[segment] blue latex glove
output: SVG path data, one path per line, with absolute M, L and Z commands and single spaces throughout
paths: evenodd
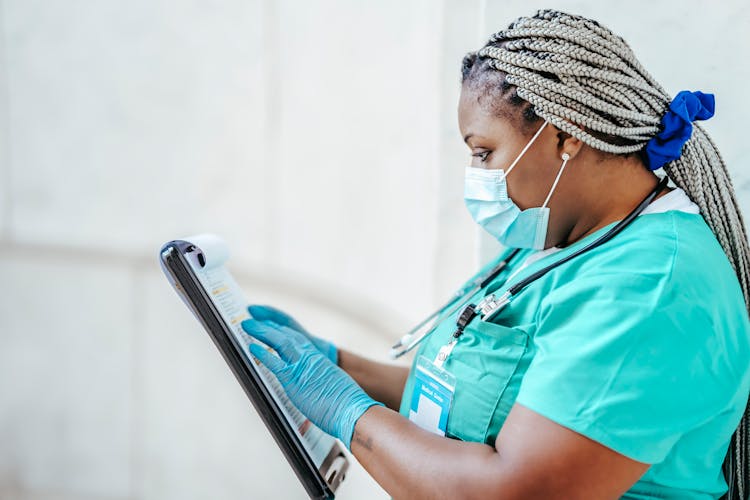
M 245 332 L 274 349 L 279 357 L 257 344 L 250 344 L 250 352 L 276 376 L 294 405 L 311 421 L 325 432 L 340 439 L 349 450 L 356 422 L 369 407 L 382 404 L 370 398 L 350 376 L 334 364 L 303 334 L 291 328 L 268 321 L 250 319 L 242 322 L 242 327 Z
M 338 365 L 338 350 L 334 344 L 311 334 L 294 319 L 284 312 L 271 306 L 265 305 L 250 305 L 248 308 L 251 317 L 261 321 L 270 321 L 279 325 L 289 327 L 305 335 L 322 353 L 326 355 L 331 362 Z

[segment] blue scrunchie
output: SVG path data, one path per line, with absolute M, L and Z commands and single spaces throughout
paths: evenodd
M 647 167 L 651 170 L 657 170 L 667 163 L 680 157 L 683 144 L 690 138 L 693 129 L 692 122 L 696 120 L 705 120 L 710 118 L 714 115 L 715 101 L 713 94 L 705 94 L 699 91 L 692 92 L 684 90 L 679 92 L 671 102 L 667 111 L 661 119 L 662 130 L 648 142 L 645 148 Z

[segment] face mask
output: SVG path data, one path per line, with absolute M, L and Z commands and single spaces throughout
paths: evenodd
M 465 175 L 465 203 L 474 220 L 502 244 L 507 247 L 543 250 L 546 240 L 549 216 L 549 209 L 547 205 L 565 167 L 569 158 L 567 153 L 563 154 L 563 163 L 551 188 L 542 206 L 522 210 L 508 197 L 506 177 L 542 131 L 548 122 L 546 120 L 506 171 L 467 167 Z

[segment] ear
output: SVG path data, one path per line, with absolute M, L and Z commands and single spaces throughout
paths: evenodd
M 562 157 L 565 152 L 569 155 L 569 159 L 573 159 L 581 150 L 584 144 L 584 142 L 568 133 L 563 131 L 556 127 L 557 131 L 557 136 L 558 142 L 557 146 L 558 152 L 558 156 Z

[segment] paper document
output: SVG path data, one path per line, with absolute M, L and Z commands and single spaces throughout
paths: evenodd
M 298 434 L 316 466 L 320 468 L 322 464 L 335 444 L 336 439 L 325 433 L 311 422 L 291 403 L 277 379 L 265 366 L 256 361 L 250 353 L 248 347 L 252 343 L 265 345 L 245 333 L 241 326 L 242 321 L 250 318 L 247 308 L 248 303 L 242 291 L 225 266 L 229 256 L 228 246 L 221 239 L 212 235 L 201 235 L 184 240 L 191 243 L 196 247 L 196 251 L 185 254 L 191 268 L 207 292 L 208 291 L 222 318 L 230 328 L 237 341 L 243 348 L 243 354 L 257 367 L 263 381 Z

